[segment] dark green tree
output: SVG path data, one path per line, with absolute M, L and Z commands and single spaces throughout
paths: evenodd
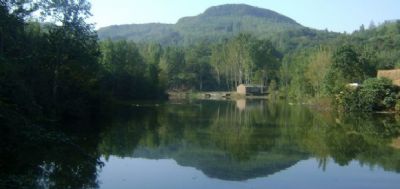
M 337 94 L 345 84 L 350 83 L 360 83 L 369 77 L 372 77 L 375 72 L 375 68 L 369 63 L 371 57 L 369 57 L 368 53 L 362 54 L 357 51 L 354 46 L 349 45 L 345 45 L 338 48 L 334 53 L 332 59 L 332 63 L 328 72 L 325 78 L 325 88 L 328 94 Z
M 209 47 L 209 45 L 204 43 L 200 43 L 200 44 L 192 47 L 187 50 L 186 57 L 186 67 L 185 72 L 193 75 L 195 80 L 194 81 L 191 85 L 197 89 L 201 91 L 204 90 L 209 90 L 214 89 L 214 87 L 216 82 L 212 73 L 213 72 L 212 68 L 210 64 L 211 50 Z
M 162 57 L 161 56 L 160 66 L 161 70 L 162 80 L 166 85 L 168 89 L 187 89 L 191 86 L 187 86 L 186 83 L 194 79 L 194 76 L 184 72 L 185 66 L 186 65 L 185 58 L 185 53 L 183 49 L 178 47 L 169 47 L 167 48 L 166 48 Z

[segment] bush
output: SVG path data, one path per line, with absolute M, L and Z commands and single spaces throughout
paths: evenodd
M 349 88 L 345 87 L 338 96 L 338 103 L 341 108 L 345 111 L 362 111 L 366 112 L 387 110 L 394 109 L 396 104 L 396 95 L 398 90 L 397 87 L 393 86 L 390 80 L 384 79 L 371 78 L 364 81 L 362 86 L 358 88 L 354 89 Z
M 397 87 L 393 86 L 391 81 L 387 79 L 381 79 L 371 78 L 373 79 L 368 79 L 364 82 L 362 87 L 360 91 L 360 100 L 364 101 L 363 102 L 363 106 L 368 108 L 369 111 L 380 110 L 385 110 L 394 108 L 396 97 Z
M 357 89 L 347 88 L 345 87 L 337 96 L 337 101 L 339 106 L 342 110 L 351 112 L 360 110 L 363 108 L 360 108 L 359 95 L 359 90 Z

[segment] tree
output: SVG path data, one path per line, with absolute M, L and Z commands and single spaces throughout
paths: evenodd
M 364 24 L 362 24 L 359 29 L 359 32 L 365 32 L 365 28 Z
M 172 89 L 184 89 L 187 87 L 184 82 L 188 81 L 190 76 L 183 71 L 185 67 L 185 54 L 183 50 L 183 49 L 176 47 L 168 47 L 164 52 L 164 53 L 161 58 L 160 62 L 161 74 L 161 80 L 165 83 L 166 83 L 167 88 Z
M 374 21 L 372 20 L 371 19 L 369 26 L 369 28 L 367 29 L 371 30 L 376 29 L 376 26 Z
M 153 53 L 148 54 L 145 59 L 140 52 L 139 48 L 135 43 L 126 41 L 118 41 L 114 42 L 109 40 L 101 43 L 101 49 L 103 53 L 100 62 L 105 70 L 104 76 L 102 78 L 102 83 L 103 91 L 113 98 L 118 100 L 125 101 L 136 99 L 143 99 L 156 98 L 163 94 L 162 88 L 159 84 L 159 80 L 158 75 L 159 71 L 157 59 Z M 145 62 L 149 60 L 154 62 Z
M 81 65 L 77 68 L 92 67 L 95 65 L 99 54 L 97 42 L 97 36 L 93 29 L 92 25 L 86 23 L 85 20 L 91 15 L 90 10 L 91 6 L 90 3 L 85 0 L 68 0 L 64 1 L 52 0 L 44 0 L 39 3 L 42 17 L 52 20 L 56 23 L 60 23 L 62 26 L 52 26 L 49 31 L 49 45 L 53 55 L 50 59 L 54 72 L 53 87 L 53 95 L 56 101 L 58 95 L 60 72 L 61 66 L 67 66 L 73 62 L 85 63 L 87 65 Z M 79 61 L 80 60 L 75 61 L 74 58 L 81 58 L 83 57 L 91 58 L 91 60 Z M 93 71 L 85 70 L 89 72 L 80 75 L 82 76 L 89 73 L 94 73 Z
M 201 43 L 197 45 L 189 48 L 188 49 L 186 55 L 186 67 L 185 72 L 191 74 L 195 77 L 195 81 L 190 85 L 195 86 L 197 86 L 195 88 L 201 91 L 204 90 L 210 90 L 214 88 L 215 84 L 214 85 L 215 81 L 214 78 L 212 74 L 212 68 L 210 64 L 211 50 L 208 44 L 204 43 Z
M 353 46 L 349 45 L 345 45 L 338 48 L 334 53 L 332 57 L 332 61 L 333 61 L 325 78 L 325 88 L 328 94 L 337 94 L 344 85 L 348 83 L 360 83 L 370 76 L 375 72 L 375 68 L 370 66 L 368 56 L 364 56 L 356 50 Z
M 147 69 L 149 69 L 145 72 L 147 73 L 146 77 L 153 83 L 160 88 L 159 83 L 159 76 L 161 69 L 160 71 L 159 65 L 163 50 L 162 46 L 160 44 L 150 43 L 152 44 L 147 44 L 140 46 L 139 45 L 139 50 L 144 60 L 147 65 Z
M 64 1 L 56 0 L 40 0 L 39 4 L 41 16 L 45 19 L 49 19 L 56 23 L 60 23 L 64 26 L 68 27 L 69 26 L 74 26 L 75 29 L 81 29 L 77 26 L 83 26 L 87 27 L 85 20 L 93 15 L 90 13 L 91 5 L 87 0 L 62 0 Z
M 311 54 L 309 58 L 309 62 L 305 71 L 305 76 L 310 83 L 313 89 L 313 94 L 317 97 L 321 96 L 322 91 L 323 81 L 332 63 L 331 56 L 332 58 L 332 54 L 329 49 L 324 49 L 320 48 L 315 52 Z
M 265 86 L 270 82 L 274 80 L 279 81 L 278 79 L 282 56 L 280 52 L 277 51 L 270 41 L 266 40 L 254 40 L 251 47 L 251 55 L 254 63 L 254 67 L 252 72 L 256 73 L 255 74 L 252 79 L 253 82 L 258 83 Z
M 227 88 L 226 87 L 222 87 L 222 81 L 226 79 L 223 74 L 224 66 L 225 63 L 224 48 L 223 44 L 218 44 L 213 46 L 212 47 L 210 60 L 210 64 L 214 70 L 214 73 L 217 83 L 219 89 L 223 88 Z

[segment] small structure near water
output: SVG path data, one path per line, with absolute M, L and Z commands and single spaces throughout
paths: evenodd
M 377 77 L 378 78 L 386 78 L 392 80 L 393 85 L 400 86 L 400 69 L 395 69 L 393 70 L 378 70 Z
M 345 86 L 348 88 L 352 89 L 356 89 L 361 86 L 360 85 L 359 83 L 358 83 L 350 83 Z
M 264 86 L 260 85 L 254 85 L 242 84 L 238 86 L 237 87 L 237 93 L 241 95 L 260 95 L 264 94 Z

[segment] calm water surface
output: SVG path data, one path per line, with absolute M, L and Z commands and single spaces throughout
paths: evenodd
M 63 132 L 80 147 L 65 147 L 59 145 L 54 149 L 48 149 L 40 155 L 33 155 L 37 160 L 22 168 L 36 170 L 23 177 L 36 183 L 36 188 L 99 188 L 103 189 L 154 188 L 171 188 L 175 189 L 200 188 L 238 189 L 247 188 L 369 188 L 398 188 L 400 184 L 400 123 L 395 115 L 340 115 L 327 112 L 314 112 L 305 106 L 290 106 L 283 103 L 268 103 L 264 101 L 206 101 L 154 103 L 139 103 L 113 116 L 111 121 L 105 122 L 96 131 L 80 129 L 70 129 Z M 26 158 L 21 158 L 15 163 L 25 165 Z M 28 150 L 27 154 L 35 154 Z

